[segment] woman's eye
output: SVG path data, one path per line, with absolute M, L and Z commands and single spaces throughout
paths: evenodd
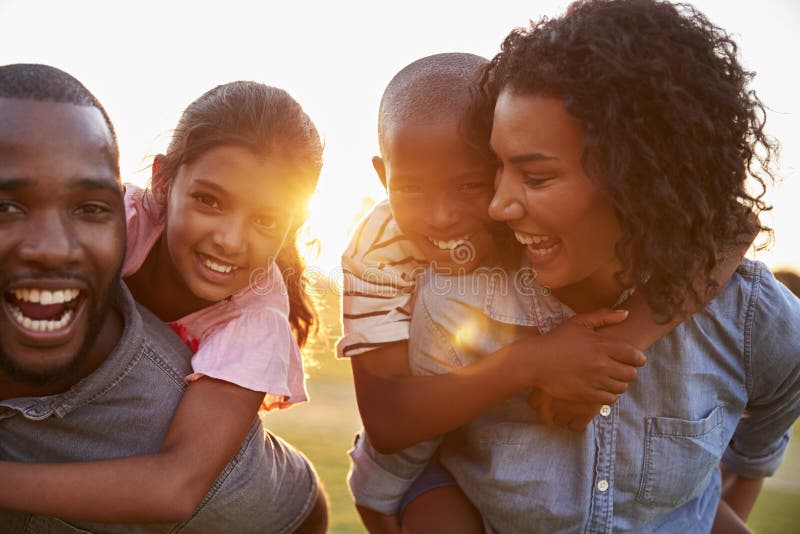
M 218 209 L 219 207 L 219 203 L 216 198 L 209 195 L 203 194 L 194 194 L 193 197 L 196 201 L 207 207 Z
M 524 175 L 524 184 L 530 187 L 535 187 L 540 186 L 552 180 L 554 178 L 551 176 L 540 176 Z

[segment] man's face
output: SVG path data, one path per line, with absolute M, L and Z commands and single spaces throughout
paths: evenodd
M 22 99 L 0 98 L 0 293 L 0 381 L 43 384 L 71 376 L 86 366 L 86 354 L 100 342 L 109 320 L 108 305 L 117 288 L 125 244 L 124 208 L 121 185 L 113 164 L 111 135 L 100 111 L 92 107 Z

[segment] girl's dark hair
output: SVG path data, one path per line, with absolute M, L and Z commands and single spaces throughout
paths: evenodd
M 313 301 L 307 291 L 308 280 L 305 276 L 305 264 L 297 248 L 298 231 L 307 218 L 307 203 L 316 186 L 322 167 L 322 144 L 315 126 L 299 104 L 286 91 L 256 82 L 236 81 L 215 87 L 190 104 L 183 113 L 174 131 L 167 152 L 160 160 L 153 177 L 153 187 L 160 189 L 152 197 L 163 206 L 167 199 L 166 191 L 182 165 L 190 163 L 211 149 L 220 146 L 235 146 L 247 148 L 258 156 L 279 158 L 290 166 L 294 197 L 298 199 L 296 213 L 285 244 L 275 260 L 282 274 L 287 288 L 290 307 L 289 321 L 299 345 L 303 347 L 312 329 L 316 329 L 317 317 Z
M 738 64 L 737 46 L 730 36 L 689 5 L 649 0 L 589 0 L 574 2 L 563 16 L 511 31 L 482 75 L 473 117 L 475 131 L 489 134 L 493 108 L 500 91 L 562 98 L 567 110 L 584 124 L 583 164 L 588 176 L 613 204 L 621 225 L 621 236 L 615 251 L 623 266 L 617 277 L 638 281 L 653 311 L 669 319 L 680 310 L 688 294 L 698 304 L 702 299 L 693 282 L 703 276 L 706 294 L 719 285 L 710 275 L 721 255 L 744 246 L 760 231 L 772 232 L 758 221 L 757 214 L 770 208 L 762 201 L 768 183 L 774 179 L 770 164 L 778 146 L 763 132 L 766 116 L 764 106 L 748 85 L 753 75 Z M 749 176 L 758 184 L 753 194 L 744 186 Z

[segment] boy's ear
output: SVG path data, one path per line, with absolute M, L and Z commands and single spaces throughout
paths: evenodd
M 164 154 L 157 154 L 154 158 L 151 169 L 151 189 L 156 199 L 160 202 L 162 202 L 166 200 L 169 188 L 166 180 L 161 171 L 164 158 Z
M 381 157 L 375 155 L 372 159 L 372 163 L 375 170 L 381 182 L 385 189 L 387 185 L 386 180 L 386 174 L 385 165 Z

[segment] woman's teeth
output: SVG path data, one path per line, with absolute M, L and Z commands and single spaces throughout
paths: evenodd
M 53 291 L 49 290 L 22 288 L 11 290 L 11 292 L 18 301 L 37 303 L 43 305 L 47 305 L 67 303 L 76 299 L 81 292 L 77 289 L 69 289 Z
M 442 250 L 452 250 L 461 245 L 468 243 L 470 235 L 468 235 L 461 238 L 452 240 L 439 240 L 429 237 L 428 236 L 429 241 L 433 244 L 438 248 Z
M 515 236 L 518 241 L 522 244 L 526 245 L 537 244 L 543 243 L 547 241 L 552 240 L 552 236 L 546 236 L 527 234 L 519 232 L 515 232 Z
M 32 319 L 24 315 L 20 309 L 12 305 L 11 308 L 11 314 L 17 323 L 26 329 L 41 332 L 50 332 L 64 328 L 69 323 L 73 316 L 73 311 L 69 309 L 64 310 L 60 318 L 54 320 Z
M 228 273 L 232 271 L 237 269 L 238 267 L 232 265 L 222 264 L 213 261 L 207 258 L 203 260 L 204 265 L 210 269 L 216 272 L 224 273 Z

